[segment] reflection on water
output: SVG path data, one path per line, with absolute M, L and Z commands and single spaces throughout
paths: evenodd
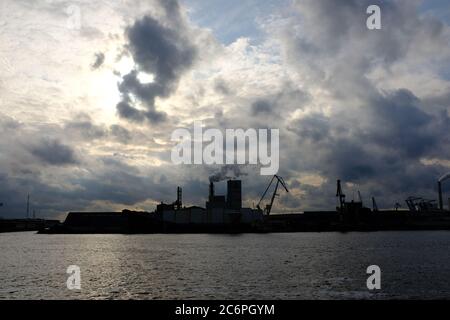
M 316 233 L 245 235 L 39 235 L 31 233 L 0 234 L 0 299 L 334 299 L 373 298 L 377 299 L 400 298 L 450 298 L 450 232 L 380 232 L 376 233 Z M 376 293 L 369 292 L 366 287 L 366 268 L 374 263 L 382 268 L 382 289 Z M 78 265 L 81 269 L 81 291 L 71 291 L 66 288 L 66 270 L 69 265 Z

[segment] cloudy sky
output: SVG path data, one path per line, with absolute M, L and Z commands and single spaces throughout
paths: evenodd
M 185 204 L 202 204 L 207 194 L 208 177 L 221 167 L 173 165 L 170 159 L 172 131 L 177 128 L 192 128 L 193 121 L 200 120 L 210 128 L 280 128 L 280 172 L 290 187 L 290 195 L 282 194 L 274 210 L 280 212 L 334 208 L 335 179 L 345 180 L 345 191 L 350 199 L 360 190 L 365 200 L 375 195 L 380 207 L 388 208 L 412 194 L 435 198 L 436 179 L 450 169 L 450 7 L 447 0 L 238 0 L 119 0 L 113 1 L 67 0 L 1 0 L 0 5 L 0 203 L 0 217 L 21 217 L 25 215 L 27 194 L 31 194 L 31 206 L 41 217 L 63 217 L 65 212 L 79 210 L 120 210 L 124 208 L 150 210 L 160 201 L 174 201 L 177 184 L 183 187 Z M 250 206 L 258 201 L 270 177 L 259 176 L 259 168 L 245 165 L 242 170 L 246 204 Z M 366 8 L 372 4 L 380 5 L 382 13 L 382 30 L 368 30 Z

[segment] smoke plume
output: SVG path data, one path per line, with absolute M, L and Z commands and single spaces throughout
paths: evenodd
M 239 166 L 237 165 L 226 165 L 222 167 L 220 171 L 214 174 L 209 177 L 210 182 L 219 182 L 221 181 L 239 177 L 241 176 L 245 176 L 248 174 L 243 172 L 242 172 Z

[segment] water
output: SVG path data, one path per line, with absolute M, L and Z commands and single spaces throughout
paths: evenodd
M 39 235 L 32 233 L 20 233 L 0 234 L 0 299 L 375 299 L 450 298 L 450 232 L 433 232 L 327 233 L 216 235 Z M 375 264 L 382 268 L 382 289 L 376 293 L 369 292 L 366 286 L 366 267 Z M 69 265 L 78 265 L 81 269 L 81 291 L 69 291 L 66 286 L 67 277 L 66 270 Z

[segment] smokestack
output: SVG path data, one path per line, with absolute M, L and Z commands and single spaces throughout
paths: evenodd
M 177 187 L 177 198 L 176 205 L 177 209 L 181 209 L 182 205 L 182 189 L 181 187 Z
M 242 208 L 242 193 L 241 180 L 229 180 L 227 184 L 227 206 L 229 209 L 233 209 L 237 210 Z
M 27 200 L 27 207 L 26 218 L 29 219 L 29 204 L 30 196 L 28 193 Z
M 214 188 L 214 184 L 211 180 L 209 187 L 209 201 L 211 204 L 214 200 L 215 193 Z
M 442 210 L 443 210 L 443 206 L 442 189 L 442 182 L 440 181 L 438 182 L 438 186 L 439 202 L 439 209 Z

